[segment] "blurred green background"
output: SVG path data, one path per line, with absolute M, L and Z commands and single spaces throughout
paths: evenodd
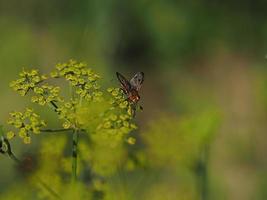
M 145 81 L 141 91 L 141 101 L 144 111 L 137 114 L 137 144 L 133 151 L 140 157 L 144 156 L 145 160 L 138 168 L 128 173 L 119 170 L 111 179 L 108 199 L 174 200 L 179 199 L 243 199 L 267 199 L 267 161 L 266 154 L 267 138 L 266 134 L 267 106 L 267 61 L 265 57 L 267 50 L 267 1 L 261 0 L 226 1 L 189 0 L 185 1 L 161 0 L 139 0 L 131 1 L 113 0 L 101 1 L 93 0 L 89 1 L 51 0 L 44 1 L 28 0 L 24 1 L 0 0 L 0 85 L 1 109 L 0 120 L 4 125 L 9 112 L 29 105 L 27 98 L 20 97 L 9 88 L 9 84 L 23 68 L 37 68 L 44 72 L 50 71 L 57 62 L 64 62 L 72 58 L 84 61 L 102 76 L 106 86 L 118 86 L 115 73 L 117 70 L 129 78 L 137 71 L 144 71 Z M 0 155 L 0 197 L 13 192 L 27 181 L 21 177 L 21 173 L 7 157 Z M 18 156 L 40 150 L 39 140 L 35 140 L 32 145 L 22 145 L 19 141 L 13 143 L 14 149 Z M 44 111 L 47 118 L 53 121 L 50 111 Z M 26 199 L 17 191 L 18 199 Z

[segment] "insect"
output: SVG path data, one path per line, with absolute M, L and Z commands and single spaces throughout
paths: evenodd
M 119 81 L 121 84 L 121 88 L 126 96 L 127 96 L 127 101 L 131 103 L 133 105 L 132 107 L 134 111 L 134 115 L 135 114 L 136 106 L 138 102 L 140 99 L 139 93 L 138 93 L 141 87 L 144 80 L 144 74 L 143 72 L 139 72 L 135 74 L 131 80 L 129 81 L 122 75 L 118 72 L 116 72 L 117 77 Z M 141 109 L 142 109 L 141 105 L 140 108 Z

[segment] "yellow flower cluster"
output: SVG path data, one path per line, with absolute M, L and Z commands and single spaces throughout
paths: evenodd
M 123 91 L 119 88 L 108 88 L 107 90 L 111 95 L 112 97 L 109 103 L 111 104 L 111 109 L 115 109 L 115 107 L 120 107 L 118 108 L 122 109 L 126 110 L 128 115 L 132 115 L 133 113 L 132 108 L 130 104 L 125 98 Z
M 100 76 L 95 73 L 92 69 L 88 68 L 86 64 L 85 63 L 81 63 L 73 60 L 70 60 L 69 62 L 61 64 L 56 65 L 56 71 L 53 72 L 49 75 L 54 78 L 64 77 L 76 90 L 76 94 L 77 94 L 81 97 L 86 99 L 87 100 L 94 100 L 98 101 L 101 97 L 103 92 L 99 91 L 100 87 L 100 86 L 97 81 L 100 77 Z
M 47 79 L 48 78 L 44 75 L 39 75 L 39 74 L 38 70 L 34 70 L 28 71 L 22 70 L 24 71 L 19 74 L 20 78 L 16 80 L 11 82 L 10 87 L 11 87 L 16 91 L 22 96 L 25 96 L 30 90 L 35 88 L 38 84 Z
M 37 134 L 39 134 L 41 132 L 41 128 L 45 127 L 46 126 L 46 122 L 45 124 L 44 120 L 41 120 L 39 115 L 38 115 L 31 109 L 27 108 L 25 112 L 14 112 L 10 113 L 10 117 L 8 121 L 8 124 L 12 125 L 14 128 L 18 129 L 18 132 L 16 133 L 12 131 L 7 132 L 7 136 L 6 134 L 7 139 L 11 139 L 17 135 L 21 138 L 22 138 L 25 144 L 29 144 L 31 141 L 30 133 Z
M 123 92 L 118 88 L 110 88 L 107 90 L 111 95 L 110 94 L 109 104 L 111 105 L 108 110 L 104 114 L 102 118 L 102 123 L 99 124 L 97 128 L 97 132 L 104 134 L 105 133 L 109 136 L 113 137 L 113 146 L 116 146 L 116 142 L 117 143 L 124 139 L 128 134 L 130 132 L 133 130 L 137 129 L 136 125 L 131 122 L 133 118 L 132 112 L 131 110 L 131 106 L 125 98 Z M 134 138 L 128 138 L 126 141 L 130 144 L 134 144 L 135 142 Z
M 63 101 L 61 97 L 59 97 L 60 88 L 44 83 L 44 81 L 48 79 L 46 75 L 40 75 L 38 71 L 38 70 L 25 71 L 24 69 L 24 71 L 20 73 L 20 78 L 12 82 L 11 82 L 10 86 L 21 95 L 24 96 L 29 92 L 31 91 L 35 94 L 32 96 L 31 101 L 38 104 L 43 106 L 53 101 L 54 102 L 59 102 Z
M 45 84 L 38 86 L 40 87 L 36 86 L 33 90 L 35 95 L 33 97 L 32 95 L 31 101 L 38 104 L 43 106 L 51 102 L 63 102 L 63 98 L 59 97 L 60 87 L 49 85 L 46 82 Z
M 76 99 L 71 99 L 70 102 L 65 102 L 65 103 L 61 105 L 56 109 L 59 115 L 59 119 L 65 120 L 64 121 L 62 125 L 64 129 L 74 128 L 79 124 L 77 120 L 76 111 L 78 104 L 78 100 Z

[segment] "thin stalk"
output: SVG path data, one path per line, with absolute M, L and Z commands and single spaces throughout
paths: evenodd
M 77 178 L 77 164 L 78 148 L 78 130 L 75 129 L 73 132 L 72 143 L 72 182 L 76 182 Z
M 11 146 L 8 140 L 5 138 L 4 141 L 6 143 L 7 147 L 7 153 L 10 158 L 17 163 L 20 163 L 20 161 L 14 154 L 11 149 Z
M 78 146 L 78 130 L 76 127 L 73 131 L 72 138 L 72 183 L 75 183 L 77 180 L 77 161 L 78 151 L 77 153 L 78 149 L 77 150 Z M 75 91 L 72 85 L 70 83 L 69 85 L 69 91 L 72 99 L 76 98 L 75 97 Z
M 55 109 L 55 110 L 59 108 L 58 107 L 54 101 L 50 101 L 50 102 Z
M 74 129 L 69 128 L 71 129 L 43 129 L 39 131 L 44 132 L 55 133 L 58 132 L 65 132 L 73 130 Z
M 199 162 L 198 167 L 197 173 L 199 180 L 199 188 L 201 200 L 208 200 L 209 198 L 208 184 L 209 184 L 208 172 L 209 156 L 209 146 L 207 143 L 204 148 Z
M 58 107 L 59 106 L 55 103 L 57 102 L 52 101 L 50 101 L 48 105 L 48 106 L 54 110 L 55 112 L 59 114 L 58 109 L 57 111 Z

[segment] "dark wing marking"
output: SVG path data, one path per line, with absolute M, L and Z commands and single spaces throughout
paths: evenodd
M 134 75 L 134 76 L 130 81 L 131 86 L 138 91 L 139 91 L 144 80 L 144 74 L 143 72 L 139 72 Z
M 127 93 L 130 91 L 131 87 L 131 85 L 127 79 L 122 75 L 118 72 L 116 72 L 117 77 L 119 81 L 121 84 L 123 90 Z

